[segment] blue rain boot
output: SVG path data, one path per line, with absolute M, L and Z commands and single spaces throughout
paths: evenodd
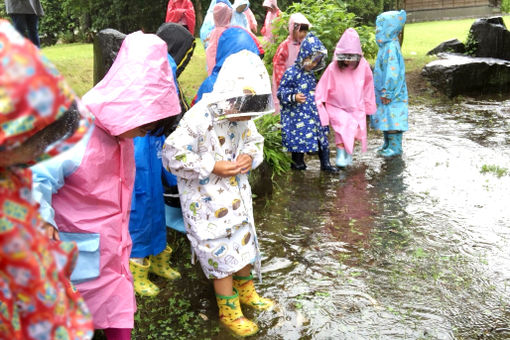
M 387 131 L 383 131 L 383 135 L 384 139 L 383 145 L 378 148 L 377 151 L 379 151 L 379 152 L 387 148 L 389 144 L 388 136 L 388 132 Z
M 389 133 L 388 136 L 389 144 L 387 148 L 380 151 L 379 154 L 384 157 L 390 157 L 400 155 L 402 154 L 402 137 L 403 133 L 402 132 L 399 132 L 395 133 Z
M 337 148 L 336 165 L 339 167 L 345 167 L 352 164 L 352 155 L 348 154 L 345 149 Z

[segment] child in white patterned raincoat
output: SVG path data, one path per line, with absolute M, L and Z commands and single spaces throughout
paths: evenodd
M 213 280 L 221 321 L 237 335 L 247 336 L 258 332 L 257 325 L 243 316 L 239 303 L 259 309 L 268 309 L 273 306 L 273 301 L 260 297 L 255 291 L 251 271 L 252 265 L 260 275 L 260 255 L 253 216 L 251 188 L 247 178 L 249 170 L 258 166 L 263 160 L 263 140 L 251 118 L 274 111 L 269 76 L 260 58 L 251 52 L 244 50 L 227 58 L 219 74 L 212 93 L 207 94 L 185 114 L 176 130 L 166 139 L 163 151 L 163 161 L 168 170 L 177 176 L 183 215 L 193 252 L 198 258 L 206 276 Z

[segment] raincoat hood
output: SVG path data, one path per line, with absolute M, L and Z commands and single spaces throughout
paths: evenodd
M 213 117 L 219 120 L 229 118 L 243 116 L 248 116 L 252 117 L 274 112 L 274 107 L 272 99 L 271 85 L 268 73 L 262 61 L 258 55 L 247 50 L 244 50 L 227 57 L 222 68 L 219 73 L 211 93 L 204 95 L 203 100 L 208 106 L 209 110 Z M 235 107 L 235 113 L 226 113 L 224 112 Z M 209 106 L 207 103 L 213 103 Z
M 179 24 L 173 23 L 165 23 L 159 27 L 156 33 L 167 45 L 167 50 L 174 60 L 177 66 L 176 73 L 177 78 L 182 73 L 189 62 L 193 54 L 195 46 L 195 40 L 193 36 L 186 28 Z
M 103 79 L 83 97 L 83 102 L 95 116 L 101 127 L 111 135 L 116 136 L 135 128 L 165 118 L 179 114 L 180 108 L 172 71 L 167 59 L 167 44 L 154 34 L 145 34 L 140 31 L 127 35 L 113 64 Z
M 277 4 L 277 0 L 264 0 L 263 4 L 262 5 L 263 7 L 272 8 L 275 10 L 277 10 L 279 9 Z
M 213 11 L 213 19 L 214 17 L 215 28 L 221 27 L 225 27 L 229 25 L 231 20 L 232 14 L 232 8 L 224 3 L 220 2 L 215 5 Z
M 242 11 L 244 12 L 248 9 L 250 5 L 249 0 L 235 0 L 233 5 L 232 6 L 234 11 L 236 11 L 237 8 L 243 5 L 246 5 L 245 9 Z
M 40 158 L 46 158 L 57 154 L 66 149 L 84 135 L 92 118 L 85 110 L 78 111 L 76 103 L 77 97 L 56 69 L 39 51 L 31 42 L 21 36 L 7 20 L 0 20 L 0 58 L 2 62 L 0 69 L 0 151 L 7 151 L 22 145 L 26 142 L 36 146 L 37 150 L 33 154 L 33 157 L 45 152 Z
M 303 68 L 304 63 L 306 59 L 315 55 L 322 54 L 322 63 L 327 55 L 327 50 L 320 40 L 312 33 L 308 33 L 305 38 L 301 44 L 298 56 L 295 62 L 300 68 Z
M 258 46 L 255 41 L 253 37 L 244 29 L 239 27 L 231 27 L 226 30 L 222 34 L 218 41 L 218 47 L 217 49 L 215 70 L 219 71 L 227 57 L 242 50 L 247 50 L 259 55 L 260 53 Z
M 355 29 L 349 27 L 342 35 L 336 46 L 334 55 L 347 54 L 352 54 L 363 55 L 359 36 Z
M 377 16 L 376 23 L 376 31 L 375 35 L 377 44 L 380 46 L 390 41 L 397 41 L 399 33 L 401 32 L 405 24 L 406 20 L 406 12 L 403 10 L 399 11 L 390 11 L 382 13 Z
M 309 29 L 311 29 L 312 25 L 304 15 L 300 13 L 295 13 L 290 16 L 288 26 L 289 35 L 288 38 L 294 41 L 293 36 L 293 32 L 295 29 L 294 25 L 308 25 Z

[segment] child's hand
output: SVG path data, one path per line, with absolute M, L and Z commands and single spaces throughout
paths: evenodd
M 295 97 L 296 102 L 301 103 L 305 103 L 306 99 L 306 96 L 305 95 L 301 93 L 297 93 Z
M 223 177 L 229 177 L 234 176 L 240 173 L 241 169 L 237 161 L 236 162 L 226 161 L 216 161 L 212 173 L 218 176 Z
M 238 165 L 240 168 L 240 173 L 243 174 L 244 174 L 250 171 L 251 169 L 253 160 L 251 156 L 247 154 L 242 154 L 240 155 L 239 155 L 236 161 Z
M 391 99 L 385 97 L 381 97 L 381 102 L 385 105 L 389 104 L 391 101 Z
M 58 231 L 54 226 L 49 223 L 45 222 L 42 227 L 44 234 L 46 234 L 47 237 L 52 240 L 60 240 L 60 237 Z

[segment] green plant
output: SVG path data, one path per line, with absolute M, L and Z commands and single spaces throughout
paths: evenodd
M 283 148 L 281 140 L 281 133 L 280 116 L 268 114 L 261 117 L 255 121 L 258 131 L 264 138 L 264 159 L 271 167 L 273 171 L 273 176 L 282 174 L 290 170 L 291 159 L 288 153 L 283 151 Z
M 504 13 L 510 13 L 510 0 L 502 0 L 501 5 L 501 11 Z
M 507 168 L 503 168 L 496 165 L 488 165 L 484 164 L 479 172 L 483 174 L 487 173 L 491 173 L 495 174 L 498 178 L 500 178 L 507 175 L 509 172 Z
M 273 35 L 277 37 L 275 43 L 267 46 L 264 60 L 269 73 L 272 73 L 273 66 L 272 61 L 278 46 L 288 35 L 287 27 L 290 15 L 294 13 L 302 13 L 311 23 L 313 27 L 312 30 L 324 44 L 328 51 L 328 55 L 327 64 L 331 61 L 334 49 L 340 37 L 347 28 L 352 27 L 356 29 L 360 37 L 363 51 L 366 58 L 374 57 L 377 53 L 377 48 L 372 27 L 362 26 L 358 26 L 358 19 L 355 14 L 348 12 L 345 4 L 339 0 L 304 0 L 299 3 L 295 2 L 284 12 L 278 21 L 274 24 Z

